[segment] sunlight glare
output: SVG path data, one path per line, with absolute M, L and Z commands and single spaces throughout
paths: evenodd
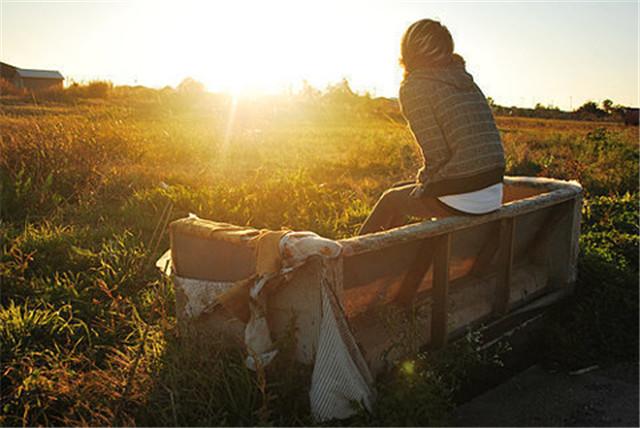
M 221 149 L 219 154 L 221 159 L 225 159 L 231 139 L 238 103 L 239 95 L 233 95 L 231 101 L 230 109 L 224 136 L 222 143 Z
M 180 4 L 179 19 L 176 20 L 175 3 L 147 2 L 137 10 L 139 18 L 153 10 L 154 20 L 140 19 L 136 37 L 148 40 L 153 39 L 152 44 L 169 53 L 171 59 L 163 64 L 177 80 L 189 76 L 204 83 L 209 90 L 226 92 L 237 95 L 273 93 L 282 92 L 305 80 L 318 87 L 324 87 L 327 83 L 339 81 L 344 75 L 345 65 L 356 60 L 349 54 L 341 53 L 334 47 L 359 42 L 357 37 L 352 40 L 344 40 L 344 33 L 352 24 L 335 10 L 338 4 L 302 4 L 286 0 L 274 2 L 242 1 L 234 2 L 208 2 L 186 1 Z

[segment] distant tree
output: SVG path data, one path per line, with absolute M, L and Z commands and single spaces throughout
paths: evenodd
M 303 80 L 302 82 L 302 86 L 299 93 L 302 98 L 311 100 L 319 98 L 322 92 L 310 84 L 307 80 Z
M 599 108 L 595 102 L 591 101 L 586 101 L 582 106 L 577 109 L 575 113 L 580 117 L 584 119 L 595 118 L 600 118 L 605 117 L 607 113 L 603 110 Z
M 76 82 L 74 82 L 67 88 L 64 91 L 69 98 L 108 98 L 111 94 L 113 90 L 113 84 L 109 81 L 89 81 L 91 82 L 81 84 Z
M 205 92 L 205 88 L 204 84 L 190 77 L 187 77 L 181 81 L 177 88 L 178 92 L 190 95 L 201 94 Z
M 343 78 L 340 82 L 328 86 L 326 92 L 329 94 L 335 94 L 346 95 L 350 96 L 355 94 L 354 93 L 350 86 L 349 82 L 347 78 Z
M 84 86 L 84 97 L 89 98 L 107 98 L 110 94 L 113 88 L 113 84 L 109 81 L 92 81 L 85 85 Z
M 602 107 L 604 111 L 608 114 L 611 114 L 613 109 L 613 101 L 610 99 L 606 99 L 602 101 Z
M 619 104 L 616 104 L 611 107 L 611 114 L 610 114 L 613 120 L 618 121 L 624 121 L 626 117 L 627 107 Z
M 587 101 L 575 111 L 577 112 L 590 113 L 596 113 L 599 109 L 596 103 L 592 101 Z
M 626 108 L 625 106 L 618 104 L 617 104 L 612 107 L 613 114 L 616 114 L 624 116 L 624 115 Z
M 344 106 L 350 105 L 359 98 L 353 91 L 347 79 L 343 78 L 340 82 L 330 85 L 328 85 L 323 98 L 329 102 L 329 103 L 340 104 Z

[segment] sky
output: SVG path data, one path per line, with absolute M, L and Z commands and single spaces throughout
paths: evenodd
M 639 102 L 639 1 L 430 1 L 282 0 L 264 1 L 182 0 L 44 1 L 0 0 L 0 60 L 22 68 L 58 69 L 71 81 L 107 79 L 117 84 L 139 84 L 152 87 L 175 86 L 187 76 L 200 80 L 212 91 L 249 92 L 270 92 L 298 89 L 304 80 L 321 89 L 346 77 L 355 90 L 395 98 L 402 75 L 398 62 L 400 38 L 408 25 L 421 18 L 439 19 L 452 32 L 457 52 L 465 58 L 468 69 L 485 94 L 501 105 L 530 107 L 538 103 L 573 110 L 586 101 L 610 98 L 617 104 L 637 106 Z

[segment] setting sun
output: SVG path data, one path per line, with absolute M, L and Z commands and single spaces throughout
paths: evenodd
M 375 61 L 374 54 L 383 60 L 390 59 L 388 68 L 394 69 L 398 54 L 397 39 L 380 44 L 375 33 L 368 34 L 371 42 L 366 44 L 362 34 L 353 33 L 351 38 L 346 37 L 351 26 L 357 29 L 357 23 L 349 23 L 347 9 L 354 8 L 353 4 L 325 3 L 307 3 L 288 1 L 274 2 L 183 2 L 178 10 L 174 3 L 140 2 L 129 4 L 131 9 L 127 15 L 131 21 L 122 25 L 131 32 L 118 37 L 144 41 L 145 50 L 154 49 L 150 54 L 163 59 L 162 68 L 166 74 L 177 76 L 189 75 L 205 83 L 210 90 L 240 93 L 272 93 L 296 88 L 305 80 L 320 87 L 365 68 Z M 151 15 L 153 19 L 144 18 Z

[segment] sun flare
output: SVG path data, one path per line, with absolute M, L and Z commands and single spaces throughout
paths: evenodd
M 322 86 L 331 81 L 338 81 L 342 76 L 344 56 L 327 52 L 329 48 L 342 42 L 337 38 L 339 33 L 326 28 L 331 9 L 285 1 L 272 3 L 248 2 L 188 2 L 181 4 L 180 19 L 175 19 L 174 3 L 135 3 L 138 26 L 136 39 L 154 38 L 152 45 L 170 53 L 171 59 L 164 64 L 176 78 L 190 76 L 202 82 L 212 91 L 223 91 L 235 94 L 279 92 L 292 89 L 306 80 L 315 85 Z M 152 9 L 154 20 L 139 19 L 149 14 Z

